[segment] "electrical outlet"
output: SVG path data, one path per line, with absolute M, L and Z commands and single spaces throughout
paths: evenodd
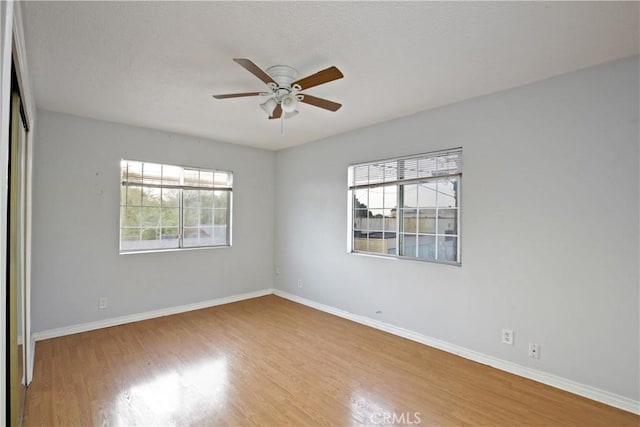
M 298 288 L 302 288 L 303 287 L 303 283 L 301 279 L 298 279 L 297 284 Z
M 514 341 L 514 334 L 513 330 L 503 328 L 502 331 L 502 343 L 509 345 L 513 345 Z
M 99 309 L 101 309 L 102 310 L 107 308 L 108 306 L 108 297 L 100 297 L 99 300 Z
M 531 358 L 540 359 L 540 348 L 539 344 L 533 343 L 529 343 L 528 352 L 529 357 Z

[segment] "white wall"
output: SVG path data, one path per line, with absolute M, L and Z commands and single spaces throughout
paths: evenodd
M 638 401 L 639 397 L 639 127 L 639 68 L 637 56 L 363 129 L 276 153 L 276 265 L 281 269 L 275 283 L 276 288 L 334 307 L 373 318 L 485 354 L 550 373 Z M 347 222 L 347 168 L 349 164 L 454 147 L 463 146 L 464 167 L 462 193 L 462 267 L 346 254 Z M 502 326 L 515 330 L 514 347 L 499 343 Z M 541 360 L 527 357 L 527 342 L 541 344 Z M 304 287 L 295 286 L 299 278 Z
M 32 332 L 38 332 L 55 328 L 192 303 L 273 287 L 274 153 L 267 151 L 44 111 L 38 111 L 34 145 L 32 315 Z M 125 255 L 118 255 L 120 177 L 119 164 L 121 158 L 234 171 L 233 228 L 233 247 Z M 109 309 L 98 310 L 99 296 L 109 297 Z

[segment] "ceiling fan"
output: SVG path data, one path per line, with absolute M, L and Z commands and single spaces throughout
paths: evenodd
M 259 92 L 253 92 L 213 95 L 214 99 L 222 99 L 255 96 L 264 96 L 269 97 L 259 106 L 269 115 L 269 119 L 290 118 L 298 114 L 297 108 L 299 102 L 311 105 L 331 111 L 337 111 L 342 105 L 335 102 L 301 93 L 301 91 L 342 78 L 343 74 L 337 67 L 333 66 L 299 80 L 297 70 L 289 66 L 283 65 L 276 65 L 268 68 L 264 71 L 247 58 L 233 58 L 236 62 L 267 84 L 269 91 Z

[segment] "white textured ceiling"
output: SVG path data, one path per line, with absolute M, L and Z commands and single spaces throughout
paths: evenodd
M 275 150 L 299 144 L 421 111 L 639 53 L 639 2 L 475 2 L 80 2 L 26 2 L 22 4 L 29 69 L 39 108 Z M 268 120 L 258 105 L 260 98 L 213 100 L 211 94 L 264 90 L 264 84 L 233 61 L 233 57 L 248 57 L 263 69 L 279 63 L 296 67 L 302 77 L 334 64 L 343 71 L 345 78 L 306 91 L 310 94 L 342 103 L 344 108 L 334 113 L 303 104 L 299 108 L 301 114 L 284 122 L 285 134 L 280 136 L 280 120 Z

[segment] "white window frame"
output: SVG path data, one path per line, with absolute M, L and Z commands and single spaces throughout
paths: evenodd
M 119 254 L 129 254 L 153 252 L 178 251 L 206 248 L 227 248 L 232 246 L 232 230 L 233 182 L 233 172 L 219 169 L 208 169 L 195 167 L 128 159 L 120 160 L 121 185 L 119 223 Z M 123 205 L 122 198 L 122 191 L 128 186 L 132 187 L 165 189 L 174 189 L 178 191 L 178 215 L 178 225 L 177 247 L 125 249 L 122 248 L 123 208 L 129 207 L 126 198 Z M 222 191 L 227 192 L 226 217 L 226 242 L 222 244 L 185 245 L 184 238 L 185 225 L 184 221 L 185 209 L 184 192 L 189 190 Z M 170 183 L 144 182 L 144 164 L 150 165 L 180 169 L 179 182 Z M 214 179 L 211 184 L 193 183 L 185 183 L 185 171 L 197 171 L 200 177 L 201 172 L 215 175 L 228 175 L 227 185 L 216 184 Z M 130 162 L 143 164 L 143 173 L 139 180 L 131 179 L 128 172 L 124 173 L 122 168 Z M 215 209 L 212 208 L 212 225 L 215 226 Z M 138 228 L 144 229 L 141 223 Z
M 461 219 L 462 205 L 461 201 L 462 179 L 462 147 L 449 149 L 407 156 L 353 164 L 348 167 L 347 203 L 348 209 L 347 222 L 348 228 L 347 253 L 369 256 L 409 260 L 458 266 L 462 265 L 461 248 L 461 236 L 462 232 Z M 458 180 L 455 197 L 456 203 L 456 234 L 451 236 L 438 233 L 438 215 L 436 214 L 435 233 L 416 233 L 416 235 L 431 235 L 435 237 L 437 251 L 438 237 L 456 237 L 456 261 L 439 260 L 436 255 L 433 259 L 414 256 L 400 255 L 401 231 L 404 212 L 401 208 L 403 201 L 403 185 L 432 182 L 448 177 L 454 177 Z M 354 192 L 359 189 L 379 188 L 396 185 L 397 200 L 396 209 L 395 241 L 396 253 L 390 254 L 358 250 L 354 249 Z M 407 178 L 397 176 L 401 161 L 433 161 L 438 158 L 454 158 L 455 167 L 447 170 L 429 169 L 417 171 L 413 177 Z M 356 182 L 356 168 L 367 166 L 376 166 L 384 169 L 383 165 L 391 165 L 395 162 L 397 166 L 396 176 L 388 179 L 385 172 L 377 176 L 373 183 L 370 179 L 368 183 Z M 436 212 L 441 208 L 436 206 Z M 374 208 L 367 207 L 367 211 Z

